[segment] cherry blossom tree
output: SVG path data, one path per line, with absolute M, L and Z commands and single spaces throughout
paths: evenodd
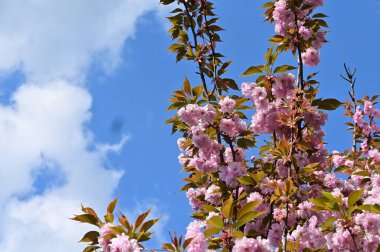
M 275 0 L 264 4 L 265 20 L 274 25 L 274 35 L 269 39 L 270 45 L 262 62 L 247 69 L 243 74 L 248 80 L 240 86 L 231 78 L 224 77 L 230 64 L 218 50 L 221 30 L 212 0 L 161 0 L 161 4 L 173 6 L 172 15 L 168 18 L 172 25 L 169 31 L 174 42 L 169 48 L 176 56 L 177 61 L 186 60 L 194 62 L 200 85 L 192 85 L 186 77 L 181 88 L 173 93 L 169 109 L 177 112 L 167 122 L 178 137 L 179 161 L 188 176 L 184 179 L 186 183 L 181 190 L 185 192 L 194 211 L 193 218 L 184 236 L 171 235 L 171 242 L 162 245 L 162 249 L 168 251 L 202 252 L 208 250 L 217 250 L 238 252 L 291 251 L 362 251 L 375 252 L 380 250 L 380 142 L 379 135 L 380 129 L 376 122 L 380 117 L 380 110 L 376 108 L 376 96 L 359 99 L 355 96 L 355 71 L 345 66 L 345 74 L 341 77 L 347 82 L 350 96 L 348 102 L 342 103 L 334 98 L 324 99 L 318 98 L 319 83 L 315 71 L 320 62 L 320 48 L 325 44 L 328 25 L 324 19 L 327 15 L 317 12 L 324 0 Z M 85 234 L 81 241 L 90 243 L 84 251 L 120 252 L 150 250 L 142 244 L 153 235 L 149 230 L 158 220 L 146 220 L 149 211 L 142 214 L 132 224 L 122 213 L 117 224 L 114 220 L 115 199 L 108 207 L 106 217 L 102 221 L 91 208 L 82 207 L 83 214 L 74 216 L 74 220 L 95 225 L 98 229 Z M 326 110 L 333 110 L 343 106 L 353 138 L 352 146 L 342 153 L 335 151 L 329 152 L 325 147 L 323 126 L 327 118 Z M 285 54 L 291 54 L 295 60 L 285 65 L 279 65 L 277 59 Z M 257 150 L 258 156 L 247 156 L 252 149 Z M 266 140 L 257 141 L 258 136 Z

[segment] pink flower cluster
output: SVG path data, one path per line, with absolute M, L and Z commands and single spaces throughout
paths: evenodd
M 232 250 L 232 252 L 270 252 L 271 248 L 269 244 L 269 241 L 260 237 L 255 238 L 257 239 L 244 237 L 242 239 L 235 241 L 235 244 Z
M 361 145 L 362 150 L 366 153 L 368 153 L 369 149 L 368 148 L 368 140 L 370 136 L 379 132 L 380 132 L 380 128 L 376 123 L 375 119 L 380 119 L 380 111 L 379 109 L 375 109 L 373 105 L 373 102 L 366 100 L 364 102 L 364 106 L 363 110 L 359 107 L 361 106 L 356 106 L 355 112 L 353 116 L 353 119 L 356 124 L 361 130 L 363 134 L 363 141 Z
M 203 128 L 204 128 L 209 124 L 213 122 L 213 121 L 216 117 L 215 109 L 212 105 L 208 105 L 204 107 L 201 107 L 195 104 L 189 104 L 184 108 L 182 108 L 178 110 L 177 114 L 180 120 L 190 126 L 197 126 Z
M 117 234 L 115 238 L 109 239 L 108 240 L 105 236 L 112 233 L 110 228 L 115 226 L 111 223 L 105 223 L 100 229 L 98 242 L 100 247 L 101 247 L 104 252 L 138 252 L 142 250 L 142 249 L 138 244 L 137 240 L 133 239 L 131 239 L 126 235 L 123 232 L 121 235 Z
M 308 0 L 303 2 L 300 8 L 290 7 L 293 5 L 290 0 L 280 0 L 275 3 L 275 8 L 272 15 L 273 19 L 275 22 L 275 31 L 282 36 L 293 39 L 295 45 L 300 38 L 310 43 L 311 47 L 306 49 L 306 51 L 302 53 L 302 59 L 305 65 L 312 67 L 318 65 L 320 61 L 318 48 L 319 50 L 325 42 L 325 33 L 320 29 L 316 31 L 313 31 L 308 21 L 310 20 L 309 15 L 312 11 L 315 8 L 323 5 L 323 0 Z M 297 30 L 297 34 L 294 34 L 293 30 Z
M 295 243 L 299 238 L 299 245 L 298 249 L 301 251 L 308 248 L 318 249 L 322 249 L 324 248 L 326 244 L 326 240 L 321 230 L 318 226 L 320 226 L 322 221 L 318 221 L 318 219 L 315 215 L 308 219 L 308 220 L 306 224 L 302 226 L 298 225 L 296 229 L 292 232 L 290 236 L 290 240 L 293 240 Z
M 205 252 L 207 248 L 207 246 L 203 232 L 203 228 L 206 226 L 204 222 L 199 220 L 195 220 L 190 223 L 189 224 L 187 228 L 187 232 L 185 236 L 185 239 L 192 239 L 190 243 L 187 248 L 187 251 L 192 252 Z

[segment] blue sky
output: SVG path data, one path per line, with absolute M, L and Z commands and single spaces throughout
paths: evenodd
M 174 55 L 169 54 L 167 49 L 171 42 L 166 31 L 165 10 L 161 9 L 155 0 L 117 0 L 106 3 L 98 0 L 89 8 L 87 1 L 28 1 L 23 5 L 10 1 L 0 0 L 5 12 L 0 13 L 0 92 L 0 153 L 4 160 L 0 162 L 0 244 L 5 252 L 22 251 L 33 246 L 32 252 L 49 251 L 52 245 L 59 244 L 59 251 L 80 251 L 80 245 L 74 244 L 85 229 L 67 220 L 72 213 L 79 212 L 80 202 L 103 211 L 107 202 L 116 196 L 120 197 L 120 208 L 132 216 L 150 206 L 155 207 L 154 215 L 164 217 L 157 239 L 162 239 L 169 229 L 183 234 L 191 213 L 185 195 L 178 190 L 182 187 L 181 178 L 185 177 L 177 161 L 176 136 L 171 136 L 171 129 L 163 122 L 173 114 L 166 111 L 171 92 L 180 87 L 186 74 L 194 86 L 200 83 L 194 73 L 194 64 L 182 62 L 176 65 Z M 380 92 L 380 81 L 378 77 L 380 52 L 379 48 L 380 2 L 373 0 L 347 1 L 327 1 L 321 11 L 327 14 L 331 33 L 326 37 L 330 42 L 321 50 L 321 65 L 309 71 L 319 71 L 318 78 L 321 82 L 320 95 L 325 98 L 334 96 L 342 101 L 346 100 L 348 87 L 338 75 L 343 72 L 343 62 L 358 69 L 358 95 Z M 218 50 L 234 61 L 228 74 L 239 83 L 251 80 L 239 76 L 248 66 L 261 64 L 268 45 L 267 39 L 273 34 L 273 27 L 263 22 L 262 1 L 234 0 L 220 0 L 216 5 L 221 25 L 226 30 L 222 35 L 224 43 L 218 45 Z M 343 123 L 342 110 L 329 114 L 326 139 L 330 150 L 343 150 L 351 141 Z M 41 237 L 51 237 L 48 242 Z

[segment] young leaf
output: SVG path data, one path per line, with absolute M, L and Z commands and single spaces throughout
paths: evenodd
M 91 231 L 87 232 L 79 242 L 96 242 L 98 241 L 99 233 L 100 232 L 94 231 Z
M 138 216 L 138 217 L 135 222 L 134 227 L 136 229 L 138 229 L 145 219 L 149 214 L 151 210 L 150 208 L 149 210 Z
M 107 208 L 107 213 L 113 213 L 113 212 L 118 201 L 118 198 L 117 198 L 111 202 L 110 203 Z
M 283 65 L 281 66 L 280 66 L 276 68 L 275 67 L 274 73 L 281 73 L 296 69 L 297 68 L 289 65 Z
M 231 213 L 233 201 L 233 199 L 232 194 L 224 203 L 221 210 L 223 215 L 226 219 L 229 219 L 231 217 Z
M 244 215 L 237 219 L 236 223 L 234 225 L 235 228 L 238 228 L 245 224 L 266 213 L 267 212 L 258 212 L 252 211 L 245 214 Z
M 360 190 L 354 191 L 349 195 L 348 200 L 348 206 L 350 207 L 355 205 L 360 199 L 364 191 L 364 189 L 362 189 Z
M 261 67 L 260 69 L 258 66 L 252 66 L 248 68 L 242 75 L 243 76 L 249 76 L 255 74 L 262 73 Z
M 223 229 L 224 224 L 222 218 L 219 216 L 214 216 L 208 220 L 207 221 L 208 226 L 220 229 L 220 230 Z
M 185 77 L 185 80 L 183 84 L 184 92 L 185 90 L 186 94 L 191 95 L 191 88 L 189 80 L 188 81 L 187 77 Z
M 254 201 L 246 203 L 239 211 L 237 215 L 238 220 L 241 216 L 242 216 L 249 212 L 254 210 L 254 208 L 261 202 L 257 200 L 258 201 Z

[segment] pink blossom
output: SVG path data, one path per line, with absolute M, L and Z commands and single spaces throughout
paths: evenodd
M 326 240 L 319 227 L 317 229 L 318 221 L 316 216 L 312 216 L 304 226 L 302 226 L 298 225 L 296 229 L 293 231 L 291 235 L 294 239 L 294 240 L 298 240 L 299 238 L 299 250 L 302 251 L 305 249 L 309 248 L 318 249 L 322 249 L 324 248 L 326 244 Z
M 252 102 L 256 103 L 258 101 L 262 99 L 265 99 L 267 97 L 267 93 L 265 88 L 263 87 L 255 87 L 252 92 L 251 98 Z
M 253 91 L 255 87 L 255 83 L 242 83 L 242 86 L 241 87 L 243 95 L 251 97 L 249 96 L 251 96 Z
M 312 37 L 313 33 L 312 30 L 309 29 L 304 26 L 302 26 L 298 29 L 300 30 L 298 31 L 301 36 L 304 40 L 308 40 Z
M 271 248 L 269 244 L 269 241 L 260 237 L 255 238 L 257 239 L 244 237 L 243 238 L 235 241 L 235 244 L 232 250 L 234 252 L 270 252 Z
M 206 147 L 210 146 L 211 142 L 210 138 L 206 135 L 204 134 L 201 134 L 193 136 L 193 142 L 195 146 L 201 149 L 204 148 L 208 148 Z
M 273 95 L 278 99 L 290 97 L 294 94 L 295 88 L 295 82 L 296 82 L 295 78 L 293 74 L 289 73 L 290 74 L 284 74 L 275 77 L 275 84 L 272 90 Z
M 354 242 L 349 231 L 340 227 L 338 227 L 335 233 L 329 233 L 325 236 L 327 241 L 327 247 L 333 251 L 337 251 L 338 252 L 347 250 L 348 251 L 356 251 Z
M 235 100 L 234 100 L 229 97 L 226 97 L 219 101 L 219 105 L 221 106 L 220 111 L 223 113 L 233 113 L 235 108 L 236 103 Z
M 138 252 L 142 250 L 142 248 L 138 245 L 137 240 L 133 239 L 129 239 L 129 237 L 123 233 L 121 235 L 117 235 L 116 238 L 111 239 L 110 250 L 110 252 Z
M 282 240 L 282 236 L 284 225 L 282 224 L 277 223 L 273 223 L 270 230 L 269 231 L 268 238 L 272 246 L 279 246 Z
M 186 197 L 187 196 L 189 200 L 189 204 L 191 205 L 194 210 L 199 210 L 202 206 L 204 203 L 198 198 L 201 196 L 205 195 L 206 191 L 206 189 L 204 188 L 199 188 L 193 189 L 195 188 L 189 188 L 186 193 Z
M 231 148 L 227 148 L 224 154 L 225 156 L 225 161 L 230 163 L 231 162 L 235 161 L 238 162 L 243 162 L 245 159 L 245 154 L 244 149 L 243 149 L 239 147 L 234 147 L 234 154 L 233 156 Z M 234 161 L 233 157 L 234 155 L 235 159 Z
M 217 205 L 219 201 L 221 196 L 220 189 L 219 187 L 215 185 L 211 185 L 207 190 L 205 196 L 205 200 L 211 203 L 212 204 Z
M 380 234 L 380 219 L 378 214 L 368 213 L 370 212 L 364 212 L 366 213 L 357 214 L 355 217 L 355 223 L 361 225 L 362 227 L 365 231 L 366 232 L 374 234 Z
M 225 181 L 228 186 L 235 187 L 238 185 L 238 181 L 236 179 L 246 174 L 247 172 L 247 170 L 243 167 L 241 163 L 237 162 L 233 162 L 228 165 L 229 166 L 224 166 L 220 167 L 220 172 L 221 170 L 220 177 L 223 181 Z
M 237 132 L 234 121 L 231 119 L 222 119 L 220 125 L 220 127 L 221 131 L 222 131 L 231 137 L 233 137 Z
M 313 48 L 318 49 L 320 49 L 325 43 L 325 32 L 322 30 L 318 30 L 316 34 L 315 40 L 313 40 L 311 44 Z
M 308 201 L 302 201 L 298 206 L 297 215 L 302 218 L 307 219 L 305 218 L 310 218 L 313 212 L 312 208 L 314 207 L 314 204 Z
M 364 100 L 364 114 L 368 115 L 373 113 L 373 103 L 370 101 L 366 100 L 365 102 Z
M 302 53 L 302 59 L 305 65 L 309 66 L 311 67 L 316 66 L 320 63 L 319 52 L 317 49 L 311 48 L 309 48 L 305 51 L 307 52 Z
M 189 224 L 187 228 L 187 232 L 184 239 L 188 239 L 192 238 L 191 242 L 190 243 L 187 248 L 187 251 L 192 252 L 205 252 L 207 248 L 205 240 L 205 237 L 202 231 L 202 229 L 206 226 L 204 222 L 199 220 L 195 220 L 190 223 Z
M 332 163 L 333 161 L 334 166 L 339 167 L 339 166 L 343 166 L 346 160 L 345 157 L 337 152 L 333 152 L 332 159 Z
M 368 153 L 369 157 L 373 159 L 373 162 L 380 162 L 380 154 L 379 150 L 375 149 L 371 149 L 373 150 L 369 150 Z
M 313 111 L 309 111 L 304 114 L 304 119 L 306 123 L 312 127 L 317 130 L 319 129 L 324 125 L 327 118 L 327 114 L 320 112 Z
M 363 120 L 363 116 L 362 111 L 361 111 L 359 106 L 357 106 L 355 110 L 355 113 L 353 117 L 354 122 L 360 126 L 363 125 L 364 121 Z
M 380 236 L 378 235 L 374 235 L 368 234 L 367 233 L 366 238 L 364 241 L 363 247 L 363 251 L 370 252 L 377 252 L 379 248 L 380 244 Z
M 325 186 L 332 189 L 336 187 L 337 185 L 337 181 L 336 177 L 334 173 L 329 173 L 325 175 L 324 182 Z
M 98 242 L 101 247 L 102 248 L 104 252 L 110 252 L 110 246 L 109 246 L 111 243 L 110 239 L 104 237 L 107 235 L 112 233 L 111 227 L 112 227 L 116 226 L 112 223 L 106 223 L 100 227 L 99 236 Z
M 213 173 L 217 171 L 218 166 L 218 162 L 214 159 L 206 160 L 202 158 L 198 157 L 196 157 L 195 159 L 194 157 L 195 164 L 195 168 L 200 171 L 206 173 Z

